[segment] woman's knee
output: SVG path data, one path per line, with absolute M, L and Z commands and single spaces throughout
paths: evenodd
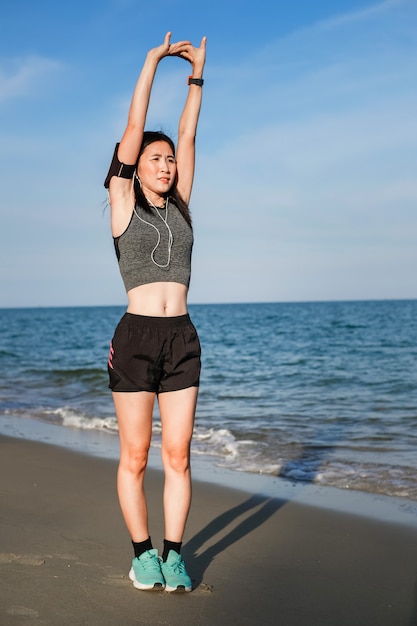
M 148 460 L 148 449 L 131 449 L 127 450 L 121 450 L 120 461 L 119 466 L 121 470 L 125 471 L 137 476 L 143 474 L 146 469 Z
M 163 449 L 163 455 L 164 467 L 177 473 L 185 473 L 189 469 L 190 465 L 190 453 L 189 446 L 181 446 L 179 447 L 171 447 Z

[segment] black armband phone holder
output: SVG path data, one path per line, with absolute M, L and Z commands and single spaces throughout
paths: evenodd
M 137 164 L 129 165 L 120 162 L 118 158 L 118 150 L 120 143 L 117 143 L 114 152 L 110 167 L 103 186 L 107 189 L 109 188 L 110 181 L 113 176 L 120 177 L 126 179 L 132 179 L 135 171 L 136 165 Z

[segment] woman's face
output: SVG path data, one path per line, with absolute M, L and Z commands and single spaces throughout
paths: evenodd
M 174 183 L 176 175 L 176 162 L 172 149 L 168 143 L 164 141 L 155 141 L 147 146 L 140 157 L 137 169 L 138 176 L 141 182 L 143 191 L 145 195 L 150 192 L 162 196 L 168 192 Z

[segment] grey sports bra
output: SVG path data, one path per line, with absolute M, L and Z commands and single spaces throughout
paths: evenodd
M 170 201 L 165 209 L 157 209 L 153 206 L 150 213 L 146 212 L 137 205 L 134 210 L 129 224 L 124 232 L 120 236 L 113 238 L 121 275 L 127 292 L 138 286 L 155 282 L 176 282 L 189 287 L 191 268 L 191 258 L 193 243 L 193 233 L 191 228 L 187 223 L 176 206 Z

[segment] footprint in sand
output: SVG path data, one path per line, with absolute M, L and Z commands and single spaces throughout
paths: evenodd
M 23 565 L 30 565 L 37 566 L 45 564 L 45 558 L 41 556 L 37 555 L 18 555 L 11 553 L 0 553 L 0 564 L 7 564 L 11 563 L 16 562 Z
M 12 606 L 7 609 L 7 613 L 10 615 L 20 616 L 24 617 L 37 618 L 39 617 L 39 613 L 35 610 L 31 609 L 27 607 L 19 606 Z

